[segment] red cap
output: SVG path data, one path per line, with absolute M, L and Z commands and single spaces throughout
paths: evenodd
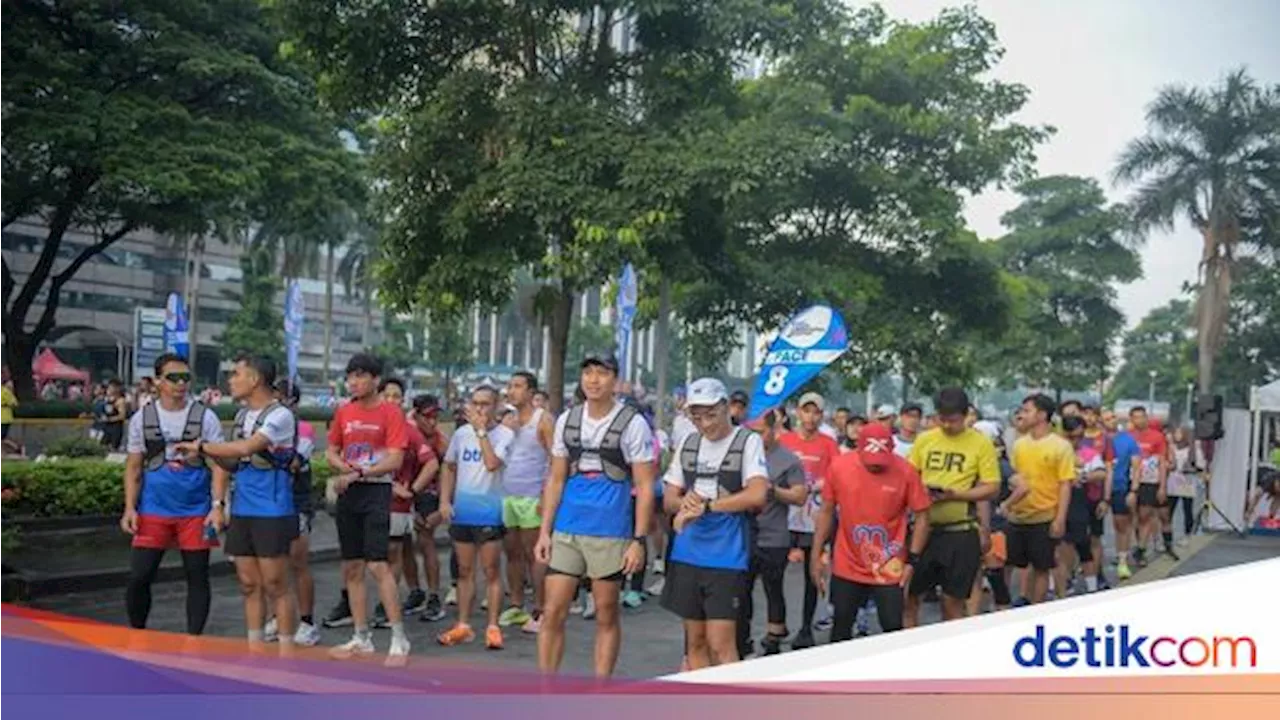
M 888 427 L 881 423 L 868 423 L 863 425 L 859 432 L 857 446 L 860 458 L 865 465 L 872 466 L 882 466 L 888 464 L 889 460 L 893 455 L 894 439 Z

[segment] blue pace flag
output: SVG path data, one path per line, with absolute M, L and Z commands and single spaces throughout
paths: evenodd
M 842 355 L 848 347 L 848 335 L 844 321 L 838 312 L 826 305 L 814 305 L 796 314 L 780 330 L 777 337 L 770 346 L 763 364 L 757 376 L 747 417 L 753 420 L 781 404 L 792 394 Z
M 296 386 L 298 379 L 298 358 L 303 332 L 305 308 L 302 290 L 299 282 L 295 279 L 290 282 L 287 290 L 284 317 L 284 332 L 286 349 L 288 378 L 291 386 Z
M 616 303 L 615 341 L 616 345 L 615 355 L 620 365 L 620 377 L 624 380 L 631 380 L 629 356 L 633 324 L 637 306 L 638 288 L 636 274 L 632 265 L 628 263 L 623 269 L 620 279 Z
M 167 299 L 164 326 L 164 339 L 165 351 L 175 354 L 184 359 L 190 358 L 190 347 L 188 333 L 188 321 L 182 297 L 177 293 L 170 293 Z

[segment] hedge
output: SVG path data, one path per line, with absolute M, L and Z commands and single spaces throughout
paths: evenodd
M 88 402 L 56 401 L 32 401 L 21 403 L 15 410 L 15 419 L 79 419 L 92 414 L 92 407 Z M 316 406 L 300 406 L 297 411 L 299 418 L 311 422 L 327 422 L 332 419 L 333 412 L 332 408 Z M 221 420 L 228 421 L 233 420 L 239 408 L 235 403 L 223 403 L 213 407 L 215 413 Z
M 40 462 L 7 460 L 0 469 L 0 482 L 3 486 L 3 512 L 6 517 L 55 517 L 101 515 L 119 515 L 123 510 L 123 480 L 124 464 L 87 459 Z M 313 490 L 317 496 L 322 496 L 331 471 L 322 456 L 313 463 Z

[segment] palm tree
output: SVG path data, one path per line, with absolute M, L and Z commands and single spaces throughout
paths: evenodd
M 1198 358 L 1197 379 L 1200 393 L 1212 393 L 1214 362 L 1222 341 L 1233 271 L 1241 244 L 1275 243 L 1275 226 L 1280 213 L 1280 86 L 1260 87 L 1241 69 L 1228 74 L 1217 86 L 1206 89 L 1175 86 L 1162 89 L 1147 111 L 1148 135 L 1130 142 L 1119 158 L 1113 177 L 1118 183 L 1139 184 L 1130 202 L 1137 230 L 1172 229 L 1177 219 L 1186 217 L 1203 238 L 1196 312 Z

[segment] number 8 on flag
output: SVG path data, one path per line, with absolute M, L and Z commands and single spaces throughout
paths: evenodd
M 753 421 L 769 409 L 779 406 L 792 394 L 842 355 L 849 345 L 846 327 L 838 312 L 826 305 L 814 305 L 793 316 L 779 331 L 778 336 L 770 346 L 764 362 L 757 377 L 747 417 Z

